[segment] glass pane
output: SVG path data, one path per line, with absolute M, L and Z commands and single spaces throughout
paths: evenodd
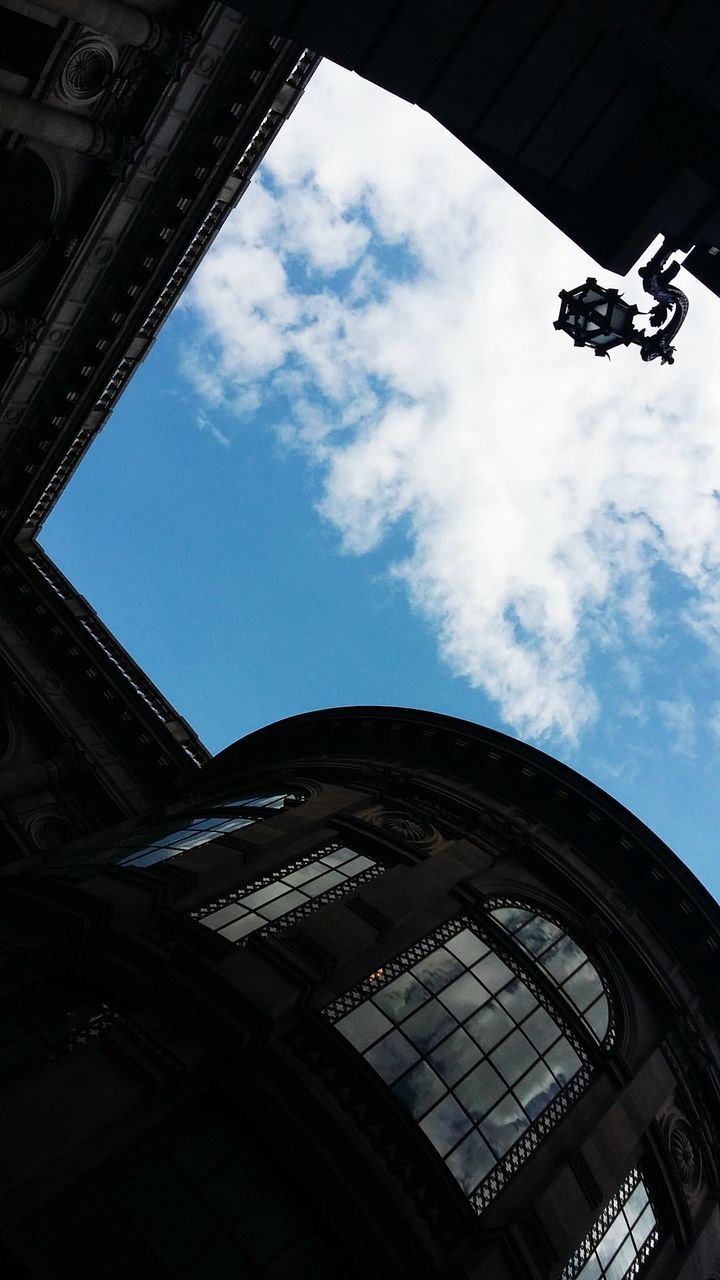
M 567 1083 L 577 1072 L 580 1068 L 580 1059 L 564 1037 L 545 1054 L 545 1060 L 561 1084 Z
M 542 1052 L 558 1039 L 560 1032 L 558 1027 L 552 1018 L 545 1009 L 539 1006 L 533 1014 L 523 1022 L 522 1029 L 536 1048 Z
M 459 1099 L 475 1120 L 480 1120 L 507 1091 L 506 1085 L 489 1063 L 483 1062 L 457 1086 L 454 1092 Z
M 323 855 L 320 861 L 327 867 L 335 867 L 352 860 L 356 855 L 354 851 L 344 847 Z
M 615 1255 L 627 1233 L 627 1228 L 622 1212 L 611 1223 L 597 1247 L 597 1254 L 602 1266 L 606 1267 Z
M 655 1224 L 655 1217 L 649 1205 L 633 1227 L 632 1232 L 636 1247 L 639 1249 L 650 1234 Z
M 465 1192 L 470 1194 L 495 1164 L 495 1157 L 480 1135 L 473 1130 L 448 1158 L 447 1165 Z
M 514 1093 L 531 1120 L 536 1119 L 557 1094 L 561 1088 L 556 1080 L 542 1063 L 539 1063 L 519 1080 L 514 1087 Z
M 587 958 L 584 953 L 573 940 L 565 936 L 543 956 L 541 962 L 543 966 L 558 982 L 562 982 L 582 964 Z
M 499 1103 L 480 1125 L 482 1133 L 497 1157 L 503 1156 L 528 1127 L 529 1121 L 515 1101 L 509 1095 Z
M 431 1063 L 448 1085 L 453 1085 L 479 1060 L 481 1053 L 477 1045 L 462 1029 L 458 1029 L 432 1051 L 430 1058 Z
M 442 1094 L 446 1093 L 445 1087 L 438 1077 L 424 1061 L 421 1061 L 393 1085 L 393 1091 L 415 1118 L 422 1116 Z
M 499 994 L 498 998 L 500 1002 L 515 1020 L 519 1022 L 536 1008 L 538 1003 L 534 996 L 523 982 L 516 978 L 507 985 Z
M 366 1048 L 381 1036 L 392 1029 L 392 1025 L 382 1012 L 373 1005 L 371 1001 L 366 1001 L 337 1023 L 337 1028 L 354 1047 L 360 1051 Z
M 525 909 L 514 907 L 506 907 L 496 909 L 490 913 L 492 917 L 500 923 L 509 932 L 514 933 L 520 926 L 528 921 L 531 917 L 531 913 Z
M 603 992 L 602 984 L 595 968 L 590 962 L 586 962 L 574 975 L 570 977 L 564 985 L 563 990 L 581 1012 L 588 1008 Z
M 430 998 L 425 988 L 407 972 L 375 994 L 373 998 L 375 1003 L 394 1021 L 400 1021 Z
M 320 876 L 326 873 L 326 869 L 320 861 L 312 861 L 306 865 L 282 877 L 284 883 L 292 887 L 299 887 L 307 882 Z
M 347 862 L 340 868 L 343 874 L 347 876 L 354 876 L 375 865 L 372 859 L 364 856 L 357 856 Z
M 493 953 L 489 953 L 484 959 L 474 966 L 472 972 L 492 994 L 495 994 L 513 980 L 515 975 L 501 959 Z
M 577 1280 L 601 1280 L 601 1274 L 600 1265 L 595 1255 L 593 1255 L 578 1275 Z
M 453 1017 L 433 998 L 429 1003 L 402 1023 L 404 1032 L 423 1053 L 428 1053 L 456 1027 L 456 1023 Z
M 446 945 L 450 951 L 468 967 L 483 957 L 489 950 L 488 946 L 469 930 L 465 928 L 448 941 Z
M 394 1030 L 377 1043 L 374 1047 L 367 1051 L 366 1059 L 387 1083 L 391 1084 L 417 1061 L 419 1056 L 418 1052 L 398 1030 Z
M 315 897 L 344 882 L 344 877 L 341 871 L 337 870 L 326 871 L 326 872 L 316 879 L 306 882 L 303 888 L 303 892 L 310 897 Z
M 514 1024 L 508 1015 L 496 1002 L 492 1001 L 486 1005 L 466 1023 L 466 1028 L 484 1051 L 488 1052 L 512 1030 Z
M 287 892 L 286 886 L 281 882 L 273 882 L 245 896 L 241 899 L 242 905 L 250 909 L 261 906 L 275 898 L 279 897 Z
M 453 1097 L 447 1096 L 439 1102 L 420 1124 L 421 1128 L 442 1156 L 446 1154 L 468 1131 L 472 1126 L 472 1122 Z
M 304 894 L 297 890 L 286 891 L 282 896 L 255 908 L 267 920 L 272 920 L 287 914 L 306 902 L 307 900 Z
M 607 999 L 604 994 L 584 1015 L 584 1019 L 601 1042 L 607 1033 L 609 1022 L 609 1012 Z
M 218 929 L 233 920 L 245 914 L 245 908 L 236 903 L 231 904 L 213 912 L 203 918 L 201 923 L 210 928 L 214 929 Z
M 537 1061 L 538 1056 L 537 1052 L 521 1031 L 515 1031 L 492 1052 L 492 1062 L 509 1084 L 514 1083 L 532 1065 Z
M 627 1219 L 631 1226 L 648 1205 L 648 1198 L 644 1185 L 641 1181 L 635 1188 L 624 1205 L 624 1209 Z
M 628 1270 L 636 1256 L 635 1246 L 629 1237 L 623 1244 L 608 1268 L 606 1274 L 606 1280 L 624 1280 Z
M 534 955 L 538 955 L 545 951 L 550 945 L 562 936 L 562 931 L 559 926 L 537 915 L 517 933 L 517 940 L 529 951 Z
M 236 941 L 262 926 L 265 922 L 261 917 L 252 913 L 246 913 L 242 918 L 220 930 L 221 935 L 230 941 Z
M 444 948 L 440 948 L 430 954 L 413 967 L 411 971 L 431 992 L 438 992 L 448 985 L 454 977 L 460 974 L 464 971 L 463 965 L 457 958 Z
M 454 1014 L 458 1021 L 463 1021 L 490 999 L 489 993 L 470 973 L 466 972 L 441 992 L 438 998 Z

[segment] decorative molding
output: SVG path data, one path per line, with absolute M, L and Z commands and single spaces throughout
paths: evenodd
M 115 70 L 118 59 L 117 49 L 100 35 L 88 35 L 81 38 L 70 51 L 59 70 L 54 91 L 61 100 L 69 104 L 88 104 L 96 100 L 106 88 Z
M 434 843 L 438 836 L 437 830 L 430 824 L 411 812 L 399 810 L 384 810 L 377 813 L 373 813 L 367 816 L 367 821 L 385 833 L 406 843 L 417 845 L 428 845 Z
M 697 1194 L 703 1179 L 703 1171 L 701 1151 L 690 1124 L 685 1117 L 675 1116 L 668 1124 L 665 1137 L 666 1146 L 672 1167 L 686 1196 L 690 1199 Z

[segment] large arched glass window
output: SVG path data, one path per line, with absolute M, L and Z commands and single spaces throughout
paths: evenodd
M 350 892 L 385 870 L 384 866 L 337 841 L 316 849 L 310 854 L 225 894 L 191 913 L 191 917 L 232 942 L 241 942 L 254 931 L 276 932 Z
M 477 1211 L 481 1211 L 587 1086 L 591 1072 L 588 1038 L 577 1025 L 572 1004 L 556 994 L 556 985 L 530 952 L 507 937 L 504 924 L 494 918 L 497 902 L 483 922 L 464 917 L 450 922 L 380 969 L 325 1010 L 327 1016 L 389 1086 L 401 1104 L 411 1113 Z
M 563 1270 L 561 1280 L 628 1280 L 636 1275 L 657 1244 L 659 1237 L 656 1219 L 644 1181 L 637 1169 L 633 1169 L 608 1204 Z
M 119 866 L 147 867 L 246 827 L 287 807 L 293 807 L 302 802 L 303 797 L 294 791 L 243 797 L 214 804 L 206 809 L 204 814 L 166 824 L 164 828 L 155 828 L 152 832 L 136 833 L 126 841 L 128 851 L 118 858 Z

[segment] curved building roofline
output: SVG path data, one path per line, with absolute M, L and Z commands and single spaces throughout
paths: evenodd
M 565 764 L 542 751 L 496 730 L 438 712 L 387 706 L 350 706 L 323 709 L 286 718 L 256 731 L 223 750 L 202 771 L 206 781 L 216 785 L 228 771 L 253 770 L 294 759 L 317 759 L 328 755 L 329 745 L 339 757 L 391 757 L 474 782 L 502 803 L 530 809 L 551 828 L 602 858 L 603 866 L 622 857 L 632 860 L 634 873 L 652 877 L 655 897 L 662 896 L 662 880 L 671 882 L 678 917 L 694 918 L 695 933 L 699 928 L 698 912 L 713 935 L 720 954 L 720 906 L 688 867 L 656 834 L 612 796 Z

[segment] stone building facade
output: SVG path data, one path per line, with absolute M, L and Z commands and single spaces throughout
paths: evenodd
M 58 846 L 68 839 L 141 814 L 187 788 L 208 753 L 196 735 L 44 552 L 38 540 L 45 518 L 155 339 L 160 327 L 300 96 L 319 59 L 313 53 L 208 0 L 148 0 L 145 4 L 84 0 L 0 0 L 0 724 L 0 864 Z
M 626 1280 L 714 1280 L 720 1266 L 718 1195 L 718 907 L 676 857 L 638 821 L 590 783 L 536 750 L 467 723 L 421 712 L 359 707 L 297 717 L 251 735 L 203 767 L 194 792 L 133 833 L 117 828 L 6 873 L 1 950 L 6 1023 L 0 1115 L 6 1260 L 26 1276 L 69 1277 L 82 1267 L 106 1275 L 217 1276 L 231 1269 L 257 1277 L 436 1276 L 501 1280 Z

